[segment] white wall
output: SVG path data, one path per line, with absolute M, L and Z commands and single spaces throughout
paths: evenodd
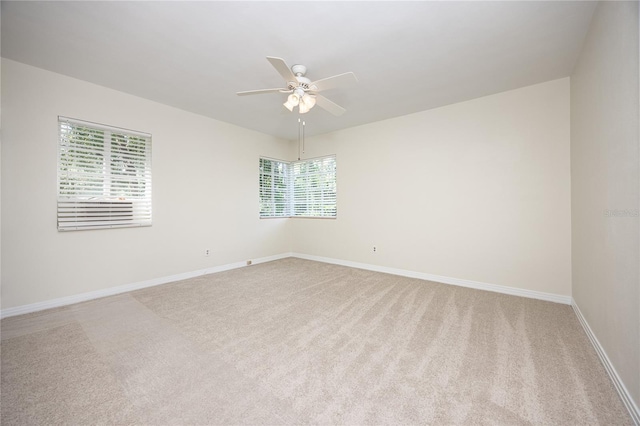
M 305 158 L 335 153 L 337 157 L 338 189 L 338 218 L 334 220 L 293 219 L 293 251 L 312 255 L 544 292 L 567 296 L 571 294 L 569 127 L 569 79 L 567 78 L 307 139 Z
M 2 267 L 2 309 L 113 287 L 290 251 L 289 224 L 285 219 L 258 220 L 258 156 L 263 155 L 279 158 L 291 157 L 292 150 L 289 142 L 26 65 L 3 59 L 2 64 Z M 66 116 L 151 133 L 153 138 L 153 227 L 59 233 L 56 228 L 57 115 Z M 205 247 L 213 250 L 210 257 L 203 256 Z
M 640 230 L 638 217 L 640 161 L 639 152 L 639 45 L 638 2 L 601 2 L 596 9 L 580 58 L 571 78 L 571 139 L 573 267 L 573 296 L 577 305 L 620 376 L 636 404 L 640 406 L 640 279 L 639 275 L 640 241 Z M 609 216 L 605 215 L 606 210 L 619 212 Z
M 291 143 L 16 62 L 2 60 L 2 174 L 2 309 L 9 308 L 249 259 L 294 251 L 302 253 L 561 295 L 570 296 L 569 80 L 563 79 L 308 139 L 306 158 L 333 153 L 338 155 L 338 220 L 257 219 L 257 156 L 293 159 L 297 150 Z M 56 166 L 58 114 L 148 132 L 153 134 L 154 226 L 146 228 L 57 233 L 56 226 Z M 204 248 L 212 248 L 211 258 L 203 257 Z

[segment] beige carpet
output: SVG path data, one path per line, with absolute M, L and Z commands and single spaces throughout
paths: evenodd
M 570 306 L 468 289 L 291 258 L 60 308 L 1 320 L 1 424 L 533 424 L 558 425 L 581 424 L 623 425 L 632 423 Z

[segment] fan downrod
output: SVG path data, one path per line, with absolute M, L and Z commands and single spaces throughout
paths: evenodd
M 292 72 L 298 77 L 300 77 L 305 76 L 305 75 L 307 71 L 307 67 L 303 65 L 299 64 L 296 64 L 291 67 Z

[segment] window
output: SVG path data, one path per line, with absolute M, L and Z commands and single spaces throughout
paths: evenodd
M 335 156 L 299 161 L 291 163 L 292 173 L 292 216 L 301 217 L 336 217 L 337 213 L 336 202 L 336 165 Z
M 328 156 L 314 159 L 291 162 L 286 162 L 264 158 L 260 158 L 260 217 L 322 217 L 333 218 L 337 217 L 336 190 L 336 156 Z
M 289 217 L 289 212 L 290 199 L 289 192 L 289 175 L 290 163 L 262 158 L 260 158 L 260 171 L 259 180 L 260 202 L 260 217 Z
M 58 194 L 57 214 L 59 231 L 95 229 L 140 226 L 150 226 L 152 222 L 151 185 L 151 135 L 63 117 L 59 117 Z

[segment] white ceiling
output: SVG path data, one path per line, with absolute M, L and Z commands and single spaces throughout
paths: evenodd
M 297 139 L 297 109 L 292 114 L 281 107 L 287 95 L 273 94 L 239 97 L 234 92 L 283 86 L 283 80 L 264 57 L 281 57 L 290 65 L 301 63 L 308 67 L 307 77 L 314 80 L 349 71 L 354 71 L 360 83 L 345 90 L 334 89 L 322 93 L 348 110 L 343 116 L 336 117 L 317 107 L 304 116 L 308 135 L 319 134 L 437 107 L 566 76 L 572 72 L 596 3 L 579 1 L 489 2 L 268 2 L 1 2 L 1 56 L 286 139 Z

